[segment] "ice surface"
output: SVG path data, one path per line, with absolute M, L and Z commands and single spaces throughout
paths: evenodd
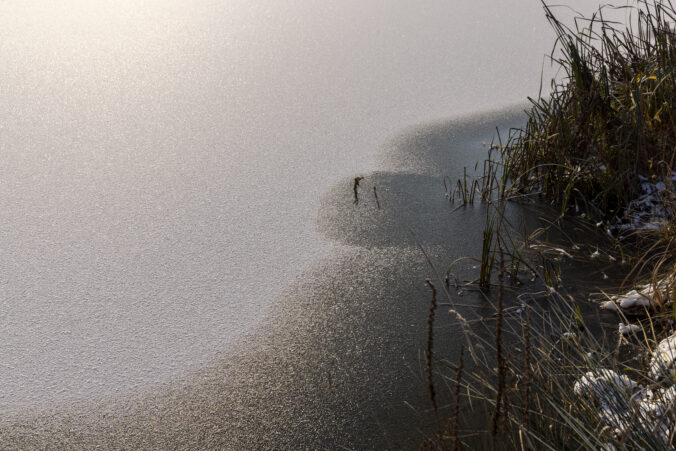
M 216 2 L 199 0 L 26 2 L 9 0 L 0 4 L 0 308 L 0 412 L 39 403 L 127 393 L 170 380 L 214 357 L 251 328 L 292 279 L 331 247 L 313 229 L 319 198 L 335 181 L 374 169 L 372 161 L 388 138 L 413 124 L 504 106 L 537 94 L 544 58 L 552 46 L 552 33 L 537 0 L 394 2 L 243 1 Z M 588 13 L 596 6 L 582 0 L 570 4 Z

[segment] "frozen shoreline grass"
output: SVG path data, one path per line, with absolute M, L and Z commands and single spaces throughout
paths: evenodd
M 599 327 L 593 314 L 582 314 L 576 299 L 571 298 L 560 281 L 562 274 L 557 269 L 557 259 L 574 261 L 583 250 L 530 239 L 513 248 L 498 235 L 495 239 L 498 264 L 497 273 L 503 275 L 490 290 L 484 289 L 485 300 L 493 306 L 495 315 L 481 321 L 461 320 L 465 331 L 464 362 L 443 362 L 436 373 L 439 387 L 445 387 L 453 411 L 461 405 L 485 416 L 484 424 L 448 427 L 433 444 L 433 448 L 454 449 L 458 442 L 469 448 L 500 449 L 603 449 L 612 445 L 619 449 L 666 449 L 673 441 L 676 391 L 673 371 L 676 354 L 676 338 L 664 339 L 669 335 L 673 313 L 637 312 L 633 314 L 617 313 L 615 327 Z M 534 272 L 534 281 L 520 286 L 509 269 L 516 260 L 529 260 L 532 264 L 516 273 L 523 281 Z M 447 292 L 450 304 L 454 301 L 453 286 Z M 457 422 L 451 414 L 446 424 L 453 425 Z
M 676 11 L 670 2 L 641 0 L 629 10 L 630 26 L 604 20 L 603 7 L 592 18 L 576 20 L 577 28 L 571 29 L 558 20 L 549 7 L 545 6 L 546 15 L 556 33 L 556 49 L 551 58 L 563 71 L 562 81 L 552 81 L 552 92 L 549 98 L 531 99 L 532 105 L 523 134 L 508 145 L 504 168 L 517 189 L 529 193 L 538 192 L 546 195 L 565 212 L 582 210 L 588 215 L 611 222 L 621 220 L 630 203 L 641 195 L 641 177 L 660 178 L 666 189 L 671 188 L 672 172 L 676 156 L 676 33 L 673 27 L 676 20 Z
M 610 6 L 602 7 L 591 18 L 577 18 L 573 29 L 559 21 L 547 5 L 543 8 L 557 36 L 552 58 L 563 71 L 563 79 L 552 82 L 551 97 L 533 100 L 525 128 L 504 146 L 502 160 L 504 174 L 510 181 L 511 194 L 541 195 L 560 208 L 562 214 L 584 215 L 618 239 L 618 245 L 629 242 L 644 249 L 643 255 L 636 259 L 623 284 L 636 290 L 605 302 L 606 307 L 624 311 L 638 307 L 659 312 L 671 307 L 671 299 L 676 283 L 674 262 L 676 238 L 676 173 L 672 170 L 676 163 L 676 9 L 670 0 L 638 0 L 634 5 L 622 8 L 628 17 L 628 24 L 604 20 L 604 13 Z M 650 274 L 650 280 L 639 284 L 646 274 Z
M 606 21 L 603 7 L 592 18 L 578 18 L 573 29 L 558 20 L 547 5 L 544 10 L 558 37 L 552 57 L 565 75 L 552 83 L 552 96 L 533 100 L 526 127 L 501 147 L 502 157 L 488 173 L 495 199 L 476 183 L 457 183 L 463 205 L 473 202 L 475 190 L 489 204 L 478 285 L 497 311 L 482 334 L 466 326 L 464 317 L 459 319 L 465 330 L 464 363 L 447 362 L 446 371 L 438 370 L 455 410 L 430 447 L 458 449 L 461 445 L 503 449 L 665 449 L 673 447 L 676 424 L 676 335 L 673 330 L 676 318 L 676 233 L 674 173 L 676 162 L 676 10 L 670 0 L 639 1 L 627 9 L 629 24 Z M 610 335 L 585 322 L 575 299 L 563 290 L 555 259 L 573 255 L 577 249 L 535 239 L 526 232 L 519 243 L 508 237 L 518 235 L 505 218 L 505 199 L 521 199 L 536 195 L 560 208 L 561 218 L 581 215 L 614 243 L 603 249 L 602 241 L 588 259 L 619 253 L 628 268 L 616 296 L 607 296 L 599 305 L 617 313 L 617 328 Z M 487 412 L 485 429 L 462 430 L 456 417 L 460 404 Z M 513 289 L 521 270 L 539 281 L 516 297 L 516 305 L 505 307 L 505 289 Z M 446 294 L 451 305 L 454 300 L 446 278 Z

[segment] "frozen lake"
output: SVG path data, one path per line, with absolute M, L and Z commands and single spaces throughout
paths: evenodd
M 72 1 L 65 2 L 4 1 L 0 5 L 0 341 L 0 413 L 73 400 L 129 393 L 168 382 L 207 362 L 260 322 L 285 287 L 335 246 L 314 230 L 320 197 L 337 181 L 374 169 L 382 144 L 410 125 L 503 107 L 537 94 L 544 57 L 552 48 L 552 35 L 538 0 L 382 1 L 144 1 Z M 592 9 L 588 1 L 567 2 Z

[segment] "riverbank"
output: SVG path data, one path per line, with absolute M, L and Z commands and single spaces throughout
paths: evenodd
M 496 310 L 493 339 L 487 353 L 480 340 L 468 340 L 474 362 L 485 369 L 481 376 L 471 375 L 469 382 L 448 376 L 463 391 L 493 411 L 482 432 L 490 446 L 537 447 L 556 449 L 563 447 L 664 449 L 672 446 L 676 429 L 674 410 L 676 380 L 673 371 L 676 360 L 674 326 L 674 294 L 675 274 L 673 165 L 676 154 L 676 30 L 676 11 L 670 3 L 649 0 L 630 7 L 626 23 L 604 20 L 604 9 L 592 18 L 580 18 L 574 27 L 561 23 L 547 6 L 544 10 L 558 36 L 553 54 L 564 75 L 552 83 L 553 93 L 548 97 L 534 100 L 525 129 L 499 149 L 501 154 L 492 162 L 506 177 L 493 188 L 501 194 L 492 200 L 493 213 L 488 215 L 482 260 L 497 276 L 479 279 Z M 505 201 L 527 202 L 530 198 L 548 202 L 559 212 L 534 231 L 525 229 L 519 241 L 503 239 L 514 227 L 504 220 Z M 595 291 L 573 295 L 567 284 L 577 282 L 571 267 L 576 260 L 604 266 Z M 615 314 L 613 333 L 604 333 L 580 311 L 590 294 L 598 309 Z M 520 317 L 514 323 L 505 314 L 505 289 L 521 291 Z M 460 443 L 459 436 L 445 432 L 438 435 L 440 446 Z M 597 242 L 591 249 L 575 236 L 578 226 Z M 533 289 L 518 288 L 524 272 L 540 283 Z M 504 348 L 507 335 L 520 346 L 517 357 Z M 621 274 L 615 286 L 605 286 L 610 269 Z

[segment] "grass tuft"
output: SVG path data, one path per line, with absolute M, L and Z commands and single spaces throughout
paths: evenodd
M 611 221 L 622 215 L 629 205 L 640 193 L 639 175 L 670 180 L 676 154 L 676 34 L 674 27 L 676 12 L 669 1 L 640 1 L 630 10 L 633 16 L 628 27 L 604 19 L 604 8 L 588 19 L 576 21 L 575 28 L 570 28 L 557 19 L 550 7 L 545 5 L 545 13 L 556 34 L 557 45 L 550 58 L 563 70 L 563 78 L 552 81 L 552 92 L 548 98 L 530 99 L 532 104 L 523 133 L 507 147 L 505 171 L 520 191 L 545 194 L 566 212 L 577 208 L 594 217 Z

